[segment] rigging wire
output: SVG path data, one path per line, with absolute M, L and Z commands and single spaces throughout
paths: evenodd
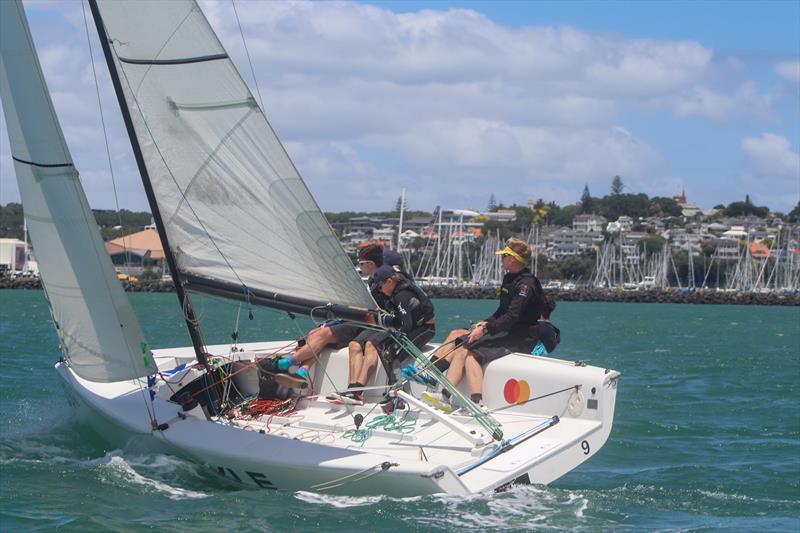
M 261 95 L 259 86 L 252 62 L 243 32 L 242 25 L 241 25 L 236 6 L 235 0 L 231 0 L 232 5 L 240 34 L 243 43 L 244 49 L 246 54 L 258 97 L 262 111 L 264 108 L 263 100 Z
M 114 197 L 116 210 L 120 227 L 122 226 L 121 210 L 119 204 L 117 187 L 113 167 L 103 109 L 98 80 L 95 66 L 87 18 L 85 9 L 85 5 L 82 1 L 81 3 L 85 30 L 90 57 L 90 64 L 91 64 L 102 128 L 103 132 L 108 165 L 110 175 L 112 183 Z M 123 248 L 125 252 L 126 261 L 129 261 L 127 246 L 125 239 L 123 239 Z
M 116 185 L 114 178 L 108 141 L 104 118 L 100 101 L 99 85 L 94 65 L 93 54 L 89 34 L 88 23 L 85 10 L 85 4 L 81 2 L 84 24 L 90 55 L 90 59 L 100 111 L 102 124 L 106 146 L 107 155 L 114 189 L 114 193 L 118 216 L 121 224 L 121 216 L 118 199 Z M 150 392 L 149 386 L 150 376 L 147 380 L 148 387 L 145 387 L 140 377 L 132 380 L 138 385 L 147 412 L 153 428 L 158 427 L 152 395 L 148 394 L 145 389 Z M 132 364 L 133 368 L 137 368 L 136 357 L 131 351 L 127 341 L 124 343 L 128 349 L 127 352 Z M 146 343 L 142 342 L 142 351 L 149 350 Z M 105 279 L 106 284 L 106 288 L 111 298 L 110 288 L 107 284 L 109 280 Z M 92 227 L 89 220 L 85 220 L 88 229 Z M 95 249 L 98 259 L 100 259 L 99 251 Z M 152 351 L 150 355 L 152 358 Z

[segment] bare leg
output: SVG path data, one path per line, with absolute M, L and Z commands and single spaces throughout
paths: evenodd
M 460 347 L 447 354 L 451 359 L 449 368 L 447 374 L 448 381 L 455 386 L 459 384 L 463 377 L 465 365 L 465 361 L 467 358 L 468 351 L 465 347 Z
M 294 355 L 295 364 L 311 367 L 320 353 L 327 345 L 335 342 L 336 340 L 332 330 L 328 326 L 323 326 L 310 331 L 306 337 L 306 344 L 297 350 Z
M 453 353 L 459 349 L 455 345 L 454 340 L 462 335 L 470 333 L 468 329 L 457 329 L 450 332 L 445 340 L 443 348 L 436 352 L 436 356 L 440 359 L 445 359 L 449 361 L 453 361 Z
M 469 354 L 466 359 L 466 364 L 465 362 L 466 369 L 467 381 L 469 386 L 470 394 L 482 394 L 483 382 L 483 371 L 479 362 L 472 354 L 468 352 Z
M 364 360 L 365 358 L 361 346 L 358 342 L 352 341 L 348 344 L 349 356 L 349 376 L 348 378 L 350 383 L 359 382 L 358 378 L 364 365 Z
M 379 356 L 376 348 L 370 341 L 365 343 L 363 362 L 357 381 L 365 386 L 377 365 Z

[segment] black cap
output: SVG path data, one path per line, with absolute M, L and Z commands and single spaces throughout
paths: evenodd
M 385 250 L 383 254 L 383 264 L 391 266 L 397 271 L 403 272 L 404 268 L 404 262 L 403 258 L 401 254 L 394 250 Z
M 371 287 L 372 290 L 379 290 L 385 281 L 394 276 L 396 274 L 395 270 L 389 265 L 385 264 L 380 267 L 373 273 Z

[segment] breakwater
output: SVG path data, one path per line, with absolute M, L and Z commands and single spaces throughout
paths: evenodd
M 580 288 L 567 291 L 553 291 L 559 301 L 614 302 L 626 303 L 668 303 L 701 304 L 756 305 L 800 306 L 800 293 L 768 292 L 727 292 L 710 289 L 689 291 L 677 289 L 624 291 L 619 289 Z M 497 299 L 497 292 L 494 288 L 429 286 L 424 288 L 430 296 L 436 298 L 475 299 Z M 121 281 L 126 291 L 133 292 L 174 292 L 173 282 L 168 279 L 155 280 Z M 0 289 L 41 289 L 39 278 L 13 278 L 0 276 Z
M 772 292 L 766 293 L 744 292 L 727 292 L 712 290 L 696 290 L 690 291 L 677 289 L 624 291 L 619 289 L 581 288 L 567 291 L 547 291 L 556 294 L 559 301 L 651 303 L 714 304 L 743 305 L 773 305 L 796 306 L 800 305 L 800 293 L 790 293 Z M 438 286 L 424 288 L 434 298 L 491 299 L 497 298 L 497 289 L 465 287 L 444 287 Z

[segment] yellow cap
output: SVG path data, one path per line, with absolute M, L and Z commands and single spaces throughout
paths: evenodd
M 520 262 L 521 264 L 525 265 L 527 262 L 523 257 L 512 249 L 507 246 L 501 250 L 496 252 L 496 255 L 510 255 Z

